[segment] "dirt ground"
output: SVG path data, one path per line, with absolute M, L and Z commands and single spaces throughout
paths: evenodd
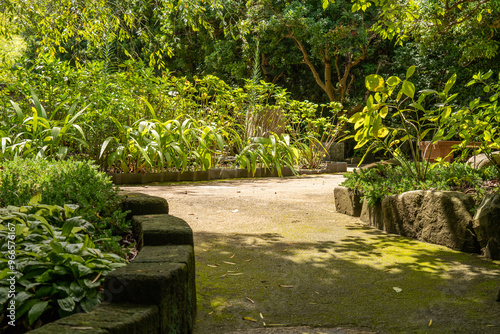
M 335 213 L 333 188 L 343 180 L 342 175 L 325 175 L 300 177 L 247 179 L 143 186 L 121 188 L 166 198 L 170 207 L 170 213 L 187 221 L 194 231 L 195 244 L 198 311 L 195 334 L 240 333 L 255 334 L 288 333 L 500 333 L 500 303 L 494 300 L 500 283 L 500 263 L 475 256 L 389 234 L 366 226 L 359 219 Z

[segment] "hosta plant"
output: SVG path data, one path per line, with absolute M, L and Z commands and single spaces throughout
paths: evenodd
M 0 210 L 0 250 L 5 256 L 0 257 L 0 308 L 3 320 L 2 327 L 10 320 L 7 316 L 7 306 L 14 301 L 16 309 L 15 316 L 15 325 L 29 329 L 37 328 L 44 323 L 76 312 L 89 311 L 100 302 L 100 292 L 104 276 L 114 269 L 126 264 L 125 260 L 114 254 L 105 253 L 96 248 L 91 236 L 92 225 L 80 217 L 73 217 L 74 209 L 67 206 L 62 207 L 53 205 L 32 204 L 24 207 L 10 207 Z M 15 285 L 15 292 L 12 292 L 11 284 Z

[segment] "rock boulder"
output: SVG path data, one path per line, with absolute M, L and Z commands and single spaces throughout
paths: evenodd
M 357 192 L 353 190 L 343 187 L 339 186 L 334 188 L 334 196 L 336 211 L 341 213 L 356 217 L 360 217 L 362 206 L 360 202 L 362 196 Z
M 472 157 L 468 159 L 467 164 L 468 164 L 476 169 L 479 169 L 488 167 L 492 165 L 494 163 L 487 158 L 486 154 L 483 153 Z M 499 164 L 500 164 L 500 152 L 498 151 L 496 152 L 492 152 L 492 156 L 495 161 Z
M 493 259 L 500 259 L 500 249 L 499 245 L 500 237 L 500 194 L 494 194 L 486 197 L 481 204 L 473 218 L 473 228 L 484 255 Z
M 471 252 L 479 252 L 479 245 L 472 229 L 472 211 L 474 204 L 472 197 L 463 193 L 448 191 L 431 191 L 417 190 L 387 197 L 382 201 L 382 210 L 384 229 L 390 233 L 394 233 L 413 238 L 418 240 L 446 246 L 455 250 Z

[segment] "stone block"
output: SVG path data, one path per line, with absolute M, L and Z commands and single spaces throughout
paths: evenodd
M 378 203 L 373 206 L 369 205 L 366 200 L 362 202 L 362 208 L 360 216 L 360 220 L 369 225 L 382 230 L 384 227 L 382 208 L 381 203 Z
M 494 259 L 500 259 L 500 251 L 499 247 L 500 235 L 500 194 L 493 194 L 485 197 L 480 205 L 473 218 L 473 228 L 483 252 L 487 257 Z
M 472 228 L 472 213 L 474 202 L 471 196 L 459 192 L 447 191 L 431 191 L 417 190 L 387 197 L 382 202 L 384 228 L 388 233 L 393 233 L 423 241 L 441 245 L 460 251 L 473 252 L 479 252 L 479 247 Z
M 97 306 L 89 313 L 78 313 L 55 321 L 31 332 L 37 334 L 69 333 L 112 334 L 158 334 L 159 314 L 158 307 L 150 305 L 122 304 L 114 304 L 104 303 Z
M 122 211 L 131 211 L 126 218 L 130 220 L 132 216 L 136 215 L 153 214 L 168 214 L 169 210 L 168 202 L 163 198 L 148 195 L 140 193 L 124 193 L 125 196 L 122 201 Z
M 188 306 L 189 312 L 185 315 L 189 318 L 186 320 L 188 324 L 193 324 L 196 316 L 196 301 L 195 266 L 194 250 L 192 246 L 186 245 L 170 245 L 166 246 L 145 246 L 137 256 L 134 261 L 134 263 L 177 263 L 186 264 L 188 273 L 187 288 L 187 293 L 186 298 L 182 303 Z
M 215 169 L 210 169 L 208 170 L 208 174 L 209 180 L 218 179 L 222 178 L 221 177 L 221 169 L 219 168 L 213 168 Z
M 129 303 L 136 304 L 155 305 L 158 307 L 159 315 L 160 333 L 177 333 L 181 334 L 190 332 L 192 321 L 190 324 L 191 315 L 191 311 L 187 296 L 188 296 L 188 269 L 186 264 L 182 263 L 167 263 L 163 262 L 153 263 L 137 263 L 134 261 L 128 265 L 117 269 L 108 274 L 105 279 L 105 295 L 113 303 Z
M 193 246 L 193 232 L 189 225 L 182 219 L 166 214 L 159 214 L 155 215 L 140 215 L 132 217 L 132 227 L 134 234 L 138 240 L 139 248 L 145 245 L 148 246 L 171 245 L 189 245 Z
M 326 155 L 324 160 L 335 161 L 343 161 L 344 159 L 344 153 L 345 147 L 344 143 L 333 143 L 328 149 L 325 155 Z M 325 143 L 322 144 L 326 147 Z
M 362 206 L 360 202 L 362 196 L 357 192 L 353 190 L 343 187 L 339 186 L 334 188 L 334 199 L 336 210 L 337 212 L 345 214 L 356 217 L 360 217 Z

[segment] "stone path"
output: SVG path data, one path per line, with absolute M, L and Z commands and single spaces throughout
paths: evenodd
M 270 178 L 170 184 L 166 186 L 126 187 L 130 190 L 166 198 L 170 206 L 170 213 L 187 221 L 194 231 L 197 268 L 198 313 L 195 334 L 242 333 L 254 334 L 287 333 L 500 333 L 500 304 L 494 300 L 500 281 L 500 264 L 474 256 L 388 234 L 363 225 L 358 219 L 336 213 L 333 201 L 333 188 L 344 179 L 341 175 L 317 175 L 281 179 Z

